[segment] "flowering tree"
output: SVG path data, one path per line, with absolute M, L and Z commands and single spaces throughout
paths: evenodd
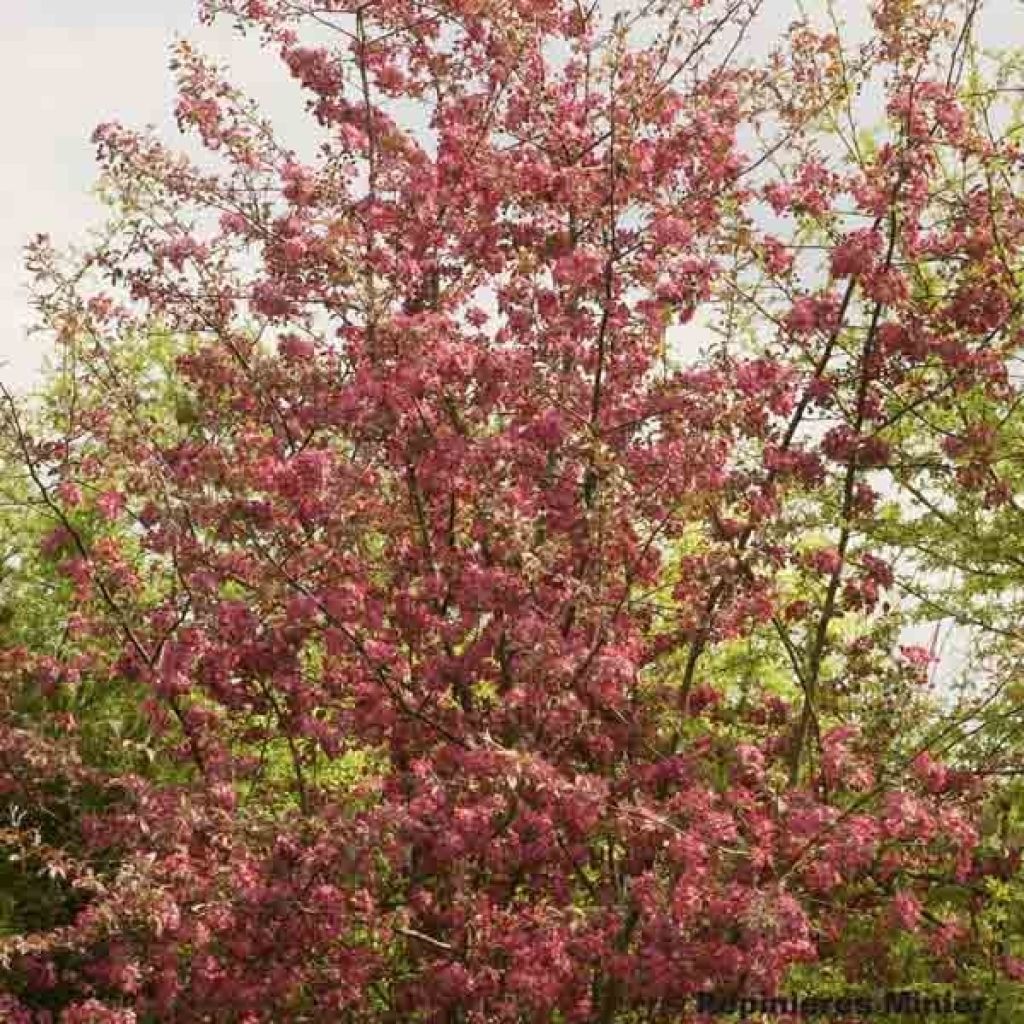
M 1011 826 L 991 826 L 1000 777 L 959 752 L 989 695 L 971 693 L 951 713 L 927 686 L 928 651 L 898 643 L 911 606 L 893 566 L 933 567 L 915 554 L 916 514 L 938 485 L 999 511 L 1014 502 L 1015 479 L 989 458 L 976 424 L 1018 400 L 1009 368 L 1019 346 L 1021 200 L 1015 112 L 996 117 L 1009 60 L 987 67 L 972 40 L 979 4 L 876 3 L 873 34 L 859 50 L 807 20 L 767 59 L 746 54 L 758 2 L 656 4 L 616 13 L 568 0 L 208 3 L 203 8 L 257 34 L 304 88 L 324 144 L 303 161 L 212 64 L 184 42 L 175 51 L 181 127 L 199 134 L 210 159 L 192 163 L 149 136 L 106 124 L 95 134 L 113 218 L 101 244 L 72 266 L 39 241 L 31 251 L 42 315 L 63 349 L 63 379 L 46 413 L 32 417 L 7 397 L 6 435 L 48 526 L 38 556 L 63 579 L 66 641 L 54 650 L 25 634 L 4 645 L 3 799 L 24 811 L 3 841 L 49 872 L 52 913 L 5 943 L 7 1016 L 28 1022 L 237 1021 L 677 1021 L 699 990 L 771 993 L 809 971 L 830 983 L 991 982 L 1024 974 L 1013 915 L 984 918 L 993 885 L 1018 870 Z M 146 756 L 87 755 L 74 720 L 25 709 L 26 692 L 54 709 L 80 688 L 118 695 L 144 723 Z M 715 341 L 698 357 L 673 352 L 674 326 L 708 314 Z M 884 124 L 874 135 L 857 129 L 855 98 L 864 89 L 883 98 Z

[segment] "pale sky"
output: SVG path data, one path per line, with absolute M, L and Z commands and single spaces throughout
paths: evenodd
M 155 123 L 168 141 L 178 140 L 171 115 L 174 98 L 168 64 L 168 46 L 177 34 L 185 34 L 232 66 L 233 79 L 257 96 L 290 145 L 301 145 L 308 121 L 296 89 L 277 60 L 231 32 L 229 24 L 203 31 L 195 21 L 193 0 L 0 0 L 0 125 L 6 146 L 0 169 L 0 379 L 19 390 L 31 385 L 39 368 L 44 340 L 24 336 L 29 316 L 21 249 L 33 233 L 48 232 L 59 246 L 82 238 L 87 228 L 102 223 L 103 209 L 89 194 L 96 177 L 91 132 L 102 121 L 119 119 L 133 126 Z M 993 0 L 985 35 L 1006 44 L 1024 41 L 1024 5 L 1018 0 Z M 797 14 L 798 0 L 766 0 L 754 46 L 768 48 L 781 28 Z M 859 27 L 867 24 L 865 0 L 838 4 L 849 21 Z M 611 0 L 628 9 L 630 0 Z
M 167 51 L 176 34 L 188 35 L 209 52 L 229 61 L 239 82 L 257 94 L 276 121 L 291 119 L 293 128 L 306 121 L 295 89 L 276 60 L 262 56 L 256 44 L 233 35 L 228 24 L 205 32 L 197 25 L 191 0 L 0 0 L 0 124 L 6 145 L 0 169 L 0 379 L 19 390 L 29 387 L 38 371 L 44 347 L 43 339 L 24 335 L 30 317 L 21 249 L 30 236 L 45 231 L 59 244 L 81 241 L 87 230 L 102 223 L 104 208 L 89 194 L 98 174 L 90 137 L 96 124 L 119 119 L 131 126 L 157 125 L 166 141 L 179 142 L 172 115 L 174 98 Z

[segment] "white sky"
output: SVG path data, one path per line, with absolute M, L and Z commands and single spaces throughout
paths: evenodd
M 257 93 L 271 115 L 300 125 L 306 120 L 295 88 L 276 61 L 261 55 L 255 43 L 236 37 L 227 24 L 204 32 L 197 24 L 190 0 L 0 0 L 0 129 L 7 146 L 0 160 L 0 380 L 20 391 L 31 385 L 39 369 L 45 343 L 39 336 L 25 337 L 30 314 L 22 254 L 23 245 L 36 233 L 49 233 L 58 245 L 82 240 L 87 230 L 102 223 L 104 208 L 89 194 L 98 174 L 90 137 L 96 124 L 119 119 L 130 126 L 157 125 L 167 141 L 180 140 L 173 123 L 174 91 L 168 64 L 168 48 L 177 33 L 189 36 L 209 52 L 229 61 L 239 82 Z
M 176 34 L 185 34 L 231 64 L 234 79 L 255 93 L 290 144 L 302 145 L 288 130 L 304 133 L 306 121 L 296 90 L 277 61 L 262 54 L 253 42 L 236 37 L 227 24 L 203 31 L 194 17 L 192 0 L 0 0 L 0 126 L 7 150 L 0 159 L 0 379 L 19 390 L 29 387 L 38 372 L 45 342 L 25 334 L 30 317 L 21 248 L 34 233 L 45 232 L 60 246 L 81 238 L 88 227 L 100 224 L 104 210 L 89 194 L 96 175 L 90 136 L 96 124 L 116 118 L 130 125 L 158 124 L 167 139 L 176 138 L 171 115 L 174 98 L 167 62 L 168 46 Z M 986 35 L 1001 42 L 1024 41 L 1024 7 L 1019 0 L 995 0 L 990 4 Z M 798 0 L 765 0 L 754 47 L 768 49 L 780 29 L 798 13 Z M 838 4 L 849 22 L 860 27 L 867 23 L 866 0 Z M 610 0 L 615 6 L 631 7 L 630 0 Z
M 237 37 L 226 22 L 206 31 L 197 24 L 192 0 L 0 0 L 0 128 L 8 145 L 0 161 L 0 380 L 17 390 L 29 388 L 36 379 L 45 350 L 45 338 L 25 333 L 31 318 L 22 255 L 23 246 L 35 233 L 48 233 L 59 247 L 83 238 L 87 228 L 101 224 L 104 210 L 89 194 L 97 173 L 90 137 L 96 124 L 119 119 L 131 126 L 158 125 L 165 139 L 174 140 L 172 79 L 167 68 L 168 47 L 177 33 L 186 35 L 231 65 L 234 79 L 255 94 L 290 144 L 300 145 L 310 137 L 298 92 L 277 61 L 261 52 L 254 42 Z M 768 45 L 797 11 L 797 0 L 766 0 L 757 45 Z M 631 0 L 607 0 L 611 6 L 631 7 Z M 682 332 L 696 340 L 698 327 Z

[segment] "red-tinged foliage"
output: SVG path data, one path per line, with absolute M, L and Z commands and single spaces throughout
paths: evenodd
M 205 5 L 259 34 L 302 86 L 326 141 L 307 163 L 283 148 L 238 92 L 186 43 L 177 47 L 178 117 L 220 160 L 210 171 L 117 124 L 95 135 L 119 220 L 75 286 L 42 242 L 33 251 L 44 315 L 79 361 L 64 435 L 39 443 L 11 413 L 9 425 L 55 527 L 43 547 L 72 585 L 73 636 L 57 655 L 21 650 L 4 661 L 7 686 L 71 687 L 71 674 L 138 689 L 138 703 L 170 760 L 161 771 L 79 777 L 74 732 L 57 742 L 4 722 L 0 783 L 13 804 L 32 807 L 32 786 L 90 787 L 90 813 L 64 823 L 47 863 L 64 857 L 83 894 L 52 927 L 6 941 L 7 1018 L 76 1024 L 158 1021 L 679 1021 L 697 990 L 775 991 L 796 964 L 824 963 L 852 981 L 900 980 L 906 942 L 918 941 L 918 969 L 942 981 L 990 956 L 947 891 L 974 893 L 1010 861 L 978 856 L 986 784 L 946 763 L 943 726 L 927 730 L 918 651 L 896 657 L 884 628 L 848 640 L 832 627 L 845 612 L 884 622 L 891 567 L 858 543 L 879 503 L 877 472 L 907 457 L 891 417 L 962 387 L 1005 395 L 1018 297 L 1012 269 L 1024 218 L 1004 172 L 1013 146 L 986 138 L 944 71 L 961 32 L 928 2 L 874 4 L 876 34 L 851 69 L 840 73 L 836 38 L 799 25 L 766 71 L 728 56 L 755 9 L 681 4 L 654 45 L 630 45 L 630 24 L 561 0 L 329 3 L 253 0 Z M 830 155 L 813 124 L 833 100 L 839 73 L 884 77 L 892 137 L 858 162 Z M 761 335 L 675 369 L 665 360 L 666 330 L 722 296 L 751 317 Z M 157 331 L 178 339 L 174 416 L 161 418 L 117 368 L 124 347 Z M 733 693 L 706 664 L 731 641 L 773 636 L 792 682 Z M 832 240 L 808 262 L 788 228 L 763 229 L 765 200 L 778 218 L 807 217 Z M 970 435 L 938 455 L 986 478 L 985 437 Z M 742 141 L 755 123 L 788 133 L 770 161 Z M 951 152 L 972 184 L 938 219 Z M 370 752 L 372 768 L 342 785 L 329 768 L 350 751 Z M 838 704 L 834 694 L 884 677 L 880 702 Z M 272 795 L 260 790 L 268 750 L 288 771 Z M 935 280 L 925 289 L 914 274 L 927 259 Z M 828 544 L 806 545 L 812 529 L 833 532 Z

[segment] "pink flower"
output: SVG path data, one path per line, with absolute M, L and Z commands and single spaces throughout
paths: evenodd
M 306 255 L 309 250 L 307 242 L 302 237 L 293 237 L 285 240 L 281 246 L 281 252 L 285 259 L 290 263 L 296 263 L 302 260 Z
M 913 932 L 919 928 L 922 915 L 922 906 L 920 900 L 912 894 L 904 891 L 896 894 L 891 902 L 890 911 L 892 919 L 896 925 L 905 930 Z
M 822 575 L 829 576 L 839 571 L 842 564 L 842 559 L 838 550 L 834 548 L 822 548 L 809 553 L 806 557 L 806 561 L 809 566 Z
M 84 1002 L 76 1003 L 62 1011 L 59 1020 L 60 1024 L 136 1024 L 136 1014 L 130 1010 L 120 1010 L 109 1007 L 94 999 L 90 999 Z
M 679 217 L 670 216 L 656 218 L 653 227 L 653 235 L 656 242 L 660 245 L 670 245 L 682 248 L 688 246 L 693 238 L 693 229 L 689 223 Z
M 935 660 L 926 648 L 916 645 L 902 645 L 899 650 L 904 659 L 911 665 L 922 667 L 926 667 Z
M 254 311 L 272 319 L 284 318 L 292 311 L 292 304 L 282 289 L 277 283 L 270 281 L 263 281 L 256 284 L 253 289 L 251 303 Z
M 914 760 L 911 767 L 914 774 L 924 785 L 929 792 L 940 793 L 946 789 L 949 778 L 949 772 L 946 767 L 933 759 L 929 753 L 926 751 L 919 754 Z
M 108 521 L 114 521 L 118 516 L 124 507 L 125 503 L 125 497 L 123 493 L 118 491 L 109 490 L 102 493 L 97 499 L 96 504 L 104 519 Z
M 764 188 L 764 196 L 769 202 L 773 210 L 777 215 L 786 211 L 794 201 L 794 189 L 790 186 L 779 183 L 772 183 Z
M 836 277 L 857 277 L 866 273 L 874 264 L 882 245 L 881 235 L 875 230 L 865 229 L 848 235 L 833 251 L 831 261 L 832 274 Z
M 600 251 L 591 247 L 583 247 L 558 259 L 553 269 L 554 280 L 558 284 L 580 288 L 592 285 L 596 282 L 603 269 L 605 257 Z
M 1008 955 L 1002 959 L 1002 968 L 1007 977 L 1014 981 L 1024 982 L 1024 958 Z
M 82 503 L 83 497 L 81 488 L 76 484 L 70 481 L 64 481 L 57 486 L 56 491 L 57 495 L 63 503 L 69 507 L 73 508 L 78 506 Z
M 785 323 L 789 330 L 798 335 L 810 333 L 817 328 L 817 311 L 815 301 L 810 298 L 800 298 L 794 303 L 786 317 Z

